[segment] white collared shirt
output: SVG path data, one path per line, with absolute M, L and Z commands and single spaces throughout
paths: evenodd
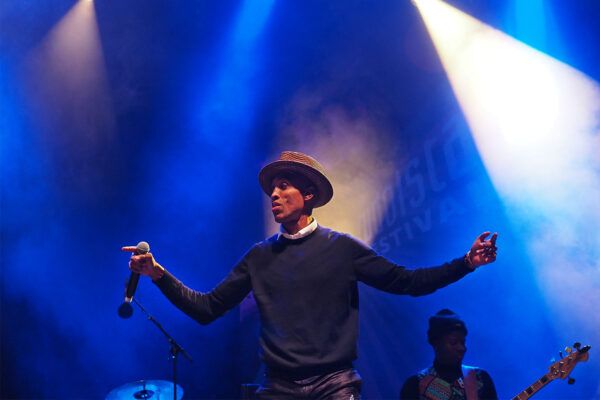
M 317 220 L 313 217 L 311 223 L 305 227 L 294 234 L 289 234 L 284 228 L 283 224 L 280 225 L 280 229 L 278 233 L 277 239 L 279 240 L 281 236 L 291 240 L 295 240 L 300 239 L 309 235 L 316 230 L 317 226 Z

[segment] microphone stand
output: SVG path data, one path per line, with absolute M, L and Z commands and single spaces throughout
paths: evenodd
M 177 359 L 180 352 L 191 362 L 193 362 L 192 358 L 188 355 L 185 351 L 164 329 L 159 322 L 148 313 L 134 297 L 132 297 L 132 301 L 138 306 L 147 317 L 151 321 L 159 328 L 166 337 L 171 345 L 170 350 L 170 354 L 169 359 L 173 361 L 173 387 L 174 385 L 173 396 L 174 400 L 177 400 Z

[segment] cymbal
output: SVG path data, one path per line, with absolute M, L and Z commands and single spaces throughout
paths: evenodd
M 135 382 L 124 384 L 110 391 L 105 400 L 174 400 L 173 388 L 173 382 L 162 380 L 141 380 Z M 177 400 L 181 400 L 183 396 L 183 389 L 177 384 Z

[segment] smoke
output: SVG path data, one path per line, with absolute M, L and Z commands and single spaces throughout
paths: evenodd
M 367 232 L 359 225 L 360 216 L 375 202 L 380 203 L 377 224 L 383 217 L 390 198 L 380 194 L 393 181 L 397 162 L 388 127 L 374 118 L 364 106 L 348 106 L 330 101 L 331 92 L 326 89 L 311 91 L 304 90 L 299 92 L 289 104 L 281 121 L 279 138 L 270 160 L 277 159 L 282 150 L 298 151 L 312 156 L 322 164 L 334 188 L 334 195 L 332 201 L 324 207 L 315 209 L 314 214 L 320 224 L 342 232 L 348 233 L 370 244 L 377 230 Z M 272 219 L 271 212 L 266 212 L 266 225 L 268 233 L 273 233 L 278 229 Z
M 73 183 L 79 193 L 90 199 L 98 197 L 98 187 L 107 185 L 107 167 L 116 167 L 112 164 L 107 165 L 107 149 L 117 149 L 115 142 L 116 123 L 109 91 L 104 59 L 95 15 L 93 1 L 78 1 L 52 29 L 40 43 L 29 52 L 22 62 L 22 77 L 28 88 L 27 94 L 31 105 L 31 115 L 36 124 L 36 142 L 51 160 L 61 166 L 65 177 L 56 177 L 59 185 L 69 185 L 69 189 L 73 189 Z
M 600 85 L 573 68 L 510 37 L 442 2 L 430 1 L 420 8 L 455 93 L 468 122 L 485 166 L 503 203 L 511 223 L 524 244 L 548 307 L 553 313 L 557 331 L 566 340 L 573 340 L 572 335 L 592 337 L 600 330 L 600 321 L 591 317 L 600 304 L 600 236 L 597 231 L 600 224 L 600 136 Z

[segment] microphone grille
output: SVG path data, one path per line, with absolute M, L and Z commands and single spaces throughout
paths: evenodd
M 136 247 L 136 254 L 140 255 L 142 254 L 146 254 L 149 252 L 150 248 L 148 243 L 144 241 L 142 241 L 138 243 Z
M 132 316 L 133 312 L 133 308 L 130 303 L 124 302 L 119 306 L 118 311 L 118 315 L 122 318 L 129 318 Z

